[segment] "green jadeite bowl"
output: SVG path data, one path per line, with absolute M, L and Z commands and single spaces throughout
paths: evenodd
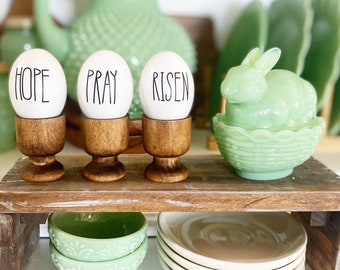
M 51 241 L 59 253 L 71 259 L 90 262 L 111 261 L 115 259 L 120 258 L 132 253 L 139 248 L 146 237 L 147 223 L 145 216 L 141 213 L 122 213 L 54 213 L 49 216 L 48 221 L 48 230 Z
M 145 237 L 141 245 L 133 252 L 123 257 L 112 260 L 107 261 L 95 262 L 88 262 L 76 260 L 67 257 L 61 254 L 55 247 L 51 241 L 50 243 L 50 251 L 52 260 L 57 269 L 62 270 L 70 269 L 83 270 L 107 270 L 112 269 L 137 270 L 146 255 L 148 238 Z
M 217 114 L 213 119 L 213 128 L 219 150 L 226 161 L 234 168 L 236 173 L 243 178 L 254 180 L 272 180 L 282 178 L 292 173 L 293 168 L 303 163 L 312 155 L 320 141 L 324 124 L 323 120 L 320 116 L 313 119 L 304 127 L 297 130 L 282 130 L 275 132 L 263 129 L 257 129 L 252 131 L 248 131 L 243 128 L 236 126 L 228 126 L 223 121 L 224 114 Z

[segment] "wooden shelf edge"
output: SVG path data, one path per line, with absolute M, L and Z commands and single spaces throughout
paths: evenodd
M 0 211 L 8 213 L 33 213 L 65 212 L 107 211 L 140 211 L 144 212 L 167 211 L 340 211 L 340 177 L 316 160 L 312 158 L 296 168 L 290 176 L 274 181 L 253 181 L 243 179 L 237 176 L 226 162 L 219 155 L 205 156 L 188 156 L 182 157 L 182 161 L 189 169 L 189 178 L 183 182 L 167 184 L 151 182 L 143 177 L 143 170 L 152 159 L 149 155 L 123 155 L 119 158 L 125 165 L 128 174 L 124 179 L 109 183 L 96 183 L 84 179 L 81 174 L 82 169 L 91 158 L 87 156 L 64 156 L 58 157 L 65 167 L 66 171 L 65 176 L 60 180 L 54 182 L 37 184 L 26 182 L 20 179 L 19 173 L 22 166 L 27 160 L 23 158 L 19 159 L 13 168 L 8 173 L 0 183 Z

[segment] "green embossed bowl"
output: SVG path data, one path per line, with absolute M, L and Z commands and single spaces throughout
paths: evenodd
M 120 258 L 132 253 L 139 248 L 146 237 L 147 223 L 145 216 L 141 213 L 122 213 L 113 213 L 54 213 L 49 216 L 48 221 L 48 230 L 51 241 L 56 249 L 63 255 L 71 259 L 82 261 L 93 262 L 109 261 Z
M 311 120 L 308 125 L 298 130 L 282 130 L 275 132 L 263 129 L 257 129 L 252 131 L 248 131 L 243 128 L 235 126 L 228 126 L 223 121 L 223 114 L 217 114 L 213 119 L 213 127 L 218 147 L 223 157 L 235 170 L 238 175 L 244 178 L 252 180 L 272 180 L 282 178 L 292 173 L 293 168 L 305 162 L 313 153 L 321 138 L 324 122 L 321 117 L 317 117 Z
M 112 260 L 107 261 L 95 262 L 88 262 L 75 260 L 67 257 L 61 254 L 54 246 L 50 241 L 50 251 L 52 260 L 57 269 L 62 270 L 68 269 L 85 270 L 101 270 L 116 269 L 133 270 L 137 270 L 146 255 L 148 238 L 145 237 L 141 245 L 133 252 L 123 257 Z

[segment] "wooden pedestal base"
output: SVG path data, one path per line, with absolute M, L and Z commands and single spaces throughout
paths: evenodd
M 181 162 L 179 157 L 173 158 L 168 158 L 154 157 L 153 162 L 149 164 L 146 168 L 144 173 L 146 178 L 155 182 L 170 183 L 179 182 L 185 180 L 188 176 L 188 169 Z
M 45 214 L 30 214 L 26 215 L 20 214 L 0 214 L 0 267 L 1 269 L 12 270 L 19 270 L 26 269 L 31 254 L 39 239 L 39 223 L 44 223 L 47 217 Z M 43 218 L 45 220 L 41 222 Z
M 126 173 L 124 165 L 119 161 L 117 156 L 109 157 L 97 157 L 93 156 L 91 162 L 83 169 L 83 174 L 86 179 L 91 180 L 97 182 L 106 182 L 115 181 L 120 179 L 124 177 Z
M 92 157 L 92 161 L 83 169 L 83 174 L 86 179 L 97 182 L 109 182 L 118 180 L 124 177 L 126 173 L 124 165 L 118 160 L 118 155 L 124 151 L 128 147 L 129 137 L 128 116 L 116 119 L 104 119 L 106 120 L 83 118 L 83 124 L 84 148 Z
M 145 151 L 154 156 L 152 163 L 147 166 L 144 173 L 146 178 L 155 182 L 170 183 L 184 181 L 188 176 L 188 169 L 180 162 L 180 156 L 184 155 L 189 150 L 191 139 L 191 117 L 179 120 L 157 120 L 148 118 L 144 116 L 142 120 L 143 130 L 143 144 Z
M 29 157 L 27 164 L 21 169 L 21 178 L 27 181 L 34 182 L 45 182 L 54 181 L 60 178 L 64 175 L 64 168 L 62 164 L 55 160 L 55 155 L 63 149 L 65 141 L 65 119 L 64 115 L 52 118 L 40 119 L 28 119 L 16 117 L 15 121 L 16 125 L 16 135 L 17 145 L 20 151 Z
M 22 171 L 20 175 L 22 179 L 32 182 L 48 182 L 57 180 L 61 178 L 64 174 L 64 168 L 62 164 L 56 160 L 54 154 L 53 156 L 41 157 L 29 157 L 28 162 L 22 169 Z

